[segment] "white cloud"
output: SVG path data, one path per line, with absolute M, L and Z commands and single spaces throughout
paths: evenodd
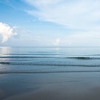
M 57 38 L 54 44 L 54 45 L 58 45 L 60 42 L 60 38 Z
M 31 4 L 29 5 L 33 5 L 36 6 L 34 5 L 38 6 L 42 5 L 46 6 L 46 5 L 59 3 L 61 0 L 24 0 L 25 2 Z M 63 1 L 64 0 L 62 0 L 62 1 Z
M 12 28 L 8 25 L 4 23 L 0 22 L 0 34 L 2 35 L 3 39 L 2 38 L 2 43 L 6 41 L 13 36 L 17 34 L 18 33 L 12 32 L 14 31 L 13 28 Z
M 100 21 L 100 0 L 69 0 L 71 1 L 67 0 L 25 0 L 27 3 L 35 7 L 36 7 L 36 11 L 35 9 L 31 10 L 27 10 L 28 13 L 39 18 L 40 19 L 46 21 L 48 21 L 56 23 L 63 25 L 64 25 L 69 28 L 79 29 L 88 30 L 94 30 L 92 31 L 96 30 L 97 27 L 100 26 L 100 25 L 97 24 L 98 21 Z
M 75 29 L 75 30 L 72 34 L 71 31 L 69 35 L 67 31 L 64 37 L 62 33 L 62 36 L 56 40 L 54 44 L 56 45 L 60 43 L 60 46 L 61 45 L 70 45 L 74 46 L 79 45 L 79 46 L 84 45 L 94 45 L 99 46 L 100 40 L 99 41 L 100 33 L 100 0 L 25 0 L 27 3 L 28 4 L 36 8 L 36 9 L 27 10 L 27 13 L 37 17 L 39 19 L 43 21 L 46 21 L 56 23 L 64 26 L 70 29 Z M 60 38 L 62 41 L 60 42 Z

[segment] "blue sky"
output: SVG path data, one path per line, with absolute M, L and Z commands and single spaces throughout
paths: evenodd
M 100 46 L 100 0 L 0 0 L 0 45 L 3 46 Z

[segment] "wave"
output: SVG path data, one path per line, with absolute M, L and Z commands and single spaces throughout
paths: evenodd
M 0 56 L 0 58 L 67 58 L 65 57 L 54 57 L 50 56 L 52 57 L 48 56 L 50 57 L 46 56 Z
M 94 59 L 92 60 L 99 59 L 100 59 L 100 57 L 83 57 L 85 56 L 79 57 L 81 56 L 77 57 L 65 57 L 59 56 L 61 57 L 57 56 L 59 57 L 55 56 L 51 57 L 53 56 L 0 56 L 0 58 L 56 58 L 69 59 L 74 59 L 85 60 L 89 60 Z
M 69 57 L 67 58 L 74 59 L 78 59 L 85 60 L 96 59 L 100 59 L 100 58 L 92 57 Z
M 0 56 L 0 58 L 51 58 L 49 57 L 44 57 L 32 56 Z
M 0 54 L 4 56 L 5 55 L 5 56 L 16 55 L 14 56 L 19 55 L 62 55 L 60 54 L 51 54 L 41 53 L 43 54 L 39 53 L 35 53 L 33 54 Z
M 0 72 L 0 74 L 37 74 L 42 73 L 40 74 L 45 73 L 43 74 L 47 73 L 45 74 L 50 73 L 78 73 L 91 72 L 100 72 L 100 70 L 90 70 L 88 71 L 84 70 L 80 71 L 82 70 L 78 71 L 11 71 L 13 72 L 10 71 Z
M 100 67 L 100 64 L 96 65 L 90 64 L 85 64 L 87 65 L 83 64 L 63 64 L 53 63 L 55 64 L 51 63 L 42 63 L 38 64 L 40 63 L 28 62 L 0 62 L 0 64 L 9 65 L 24 65 L 37 66 L 69 66 L 76 67 L 74 66 L 79 67 Z

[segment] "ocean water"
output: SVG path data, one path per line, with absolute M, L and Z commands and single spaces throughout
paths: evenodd
M 76 72 L 100 72 L 100 48 L 98 47 L 87 47 L 89 48 L 83 47 L 58 47 L 60 48 L 54 47 L 0 47 L 0 74 L 7 74 L 16 73 L 14 74 L 21 73 L 59 73 Z
M 94 88 L 99 89 L 100 89 L 100 47 L 0 47 L 0 100 L 6 100 L 6 99 L 11 97 L 17 95 L 33 91 L 33 92 L 39 90 L 39 89 L 44 87 L 48 87 L 48 92 L 51 88 L 53 92 L 55 88 L 58 93 L 58 90 L 66 91 L 63 93 L 68 93 L 67 88 L 73 95 L 73 91 L 78 93 L 84 94 L 85 96 L 86 91 L 90 91 L 93 90 L 94 92 Z M 87 100 L 97 100 L 95 99 L 89 99 L 88 97 L 84 99 Z M 69 98 L 71 100 L 75 100 L 73 96 L 73 99 Z M 97 96 L 97 99 L 100 98 L 100 96 Z M 7 100 L 11 100 L 12 99 L 7 99 Z M 84 93 L 81 91 L 85 91 Z M 81 100 L 83 100 L 82 97 Z M 34 99 L 37 100 L 39 99 Z

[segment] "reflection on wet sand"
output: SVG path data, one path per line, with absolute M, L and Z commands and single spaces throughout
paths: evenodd
M 76 87 L 76 90 L 74 87 L 74 89 L 70 87 L 69 89 L 69 87 L 65 87 L 61 85 L 60 84 L 58 88 L 58 86 L 53 86 L 49 85 L 51 86 L 45 87 L 35 92 L 32 92 L 18 95 L 10 97 L 6 99 L 3 100 L 100 100 L 100 87 L 96 87 L 88 89 L 84 89 L 86 90 L 79 89 L 79 87 Z
M 6 96 L 2 99 L 5 100 L 99 100 L 100 98 L 100 94 L 99 96 L 100 90 L 100 84 L 99 73 L 67 73 L 63 74 L 57 73 L 59 74 L 31 74 L 25 75 L 27 74 L 21 75 L 15 75 L 17 74 L 8 77 L 8 79 L 11 78 L 9 81 L 8 86 L 7 86 L 4 88 L 9 87 L 8 89 L 11 89 L 11 93 L 10 95 L 10 90 L 8 90 L 9 93 L 8 92 L 9 95 L 7 95 L 7 92 L 6 90 Z M 12 95 L 12 91 L 18 91 L 13 94 Z M 10 82 L 12 85 L 12 86 L 9 84 Z M 19 88 L 16 88 L 17 87 Z

